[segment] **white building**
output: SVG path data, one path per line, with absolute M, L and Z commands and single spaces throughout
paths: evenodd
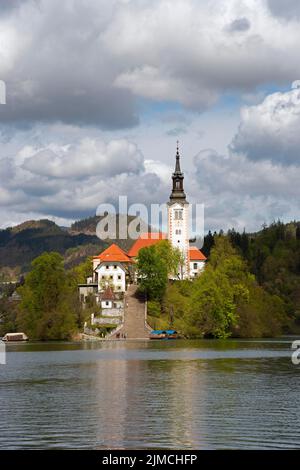
M 133 262 L 122 249 L 115 244 L 113 244 L 97 256 L 93 257 L 93 273 L 92 277 L 88 277 L 86 284 L 79 284 L 79 292 L 82 303 L 86 303 L 88 297 L 93 295 L 97 303 L 102 306 L 102 297 L 107 288 L 110 287 L 117 296 L 114 303 L 117 303 L 116 308 L 123 306 L 123 299 L 127 284 L 131 280 L 130 267 Z
M 192 278 L 196 277 L 201 274 L 205 268 L 206 257 L 205 256 L 197 247 L 193 246 L 192 245 L 189 249 L 189 274 L 190 278 Z
M 205 268 L 206 256 L 196 247 L 190 245 L 189 236 L 189 205 L 184 190 L 184 174 L 181 172 L 179 151 L 177 146 L 175 170 L 172 176 L 172 189 L 168 204 L 168 227 L 167 234 L 161 233 L 143 233 L 135 242 L 127 253 L 114 243 L 97 256 L 93 257 L 93 276 L 87 279 L 87 283 L 79 286 L 81 300 L 85 302 L 88 296 L 93 294 L 100 307 L 105 308 L 104 303 L 108 300 L 102 299 L 104 291 L 109 287 L 121 298 L 126 291 L 128 282 L 132 282 L 135 278 L 134 271 L 134 265 L 140 249 L 157 243 L 162 240 L 167 239 L 171 242 L 172 246 L 179 249 L 182 254 L 183 262 L 178 268 L 178 274 L 177 279 L 196 278 Z
M 178 146 L 177 146 L 175 170 L 172 176 L 172 190 L 168 204 L 168 237 L 173 247 L 177 248 L 181 251 L 183 258 L 183 264 L 179 268 L 178 277 L 183 279 L 197 276 L 204 268 L 206 258 L 198 248 L 194 247 L 190 247 L 189 236 L 189 204 L 186 198 L 183 185 L 184 179 L 184 175 L 181 170 L 180 165 L 180 158 Z
M 94 283 L 97 283 L 98 288 L 98 292 L 103 292 L 109 285 L 113 290 L 113 292 L 122 293 L 126 292 L 126 281 L 129 274 L 129 265 L 133 262 L 122 249 L 115 244 L 113 244 L 93 259 L 93 279 Z
M 205 267 L 206 257 L 196 246 L 191 246 L 189 239 L 189 204 L 186 198 L 183 185 L 184 177 L 180 167 L 180 157 L 178 147 L 177 148 L 175 170 L 172 176 L 172 191 L 168 203 L 168 229 L 167 234 L 154 232 L 144 233 L 140 236 L 129 250 L 128 255 L 132 260 L 136 259 L 141 248 L 148 247 L 157 243 L 162 240 L 167 239 L 171 242 L 172 246 L 180 250 L 183 257 L 183 263 L 178 269 L 178 278 L 182 279 L 187 278 L 194 278 L 201 274 Z

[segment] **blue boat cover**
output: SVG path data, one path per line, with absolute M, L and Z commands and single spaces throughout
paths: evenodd
M 150 333 L 153 334 L 158 334 L 156 335 L 165 334 L 172 335 L 170 334 L 175 334 L 178 332 L 175 330 L 154 330 Z

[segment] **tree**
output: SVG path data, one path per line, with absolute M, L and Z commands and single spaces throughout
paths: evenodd
M 178 277 L 178 272 L 181 271 L 181 268 L 184 262 L 184 258 L 181 252 L 178 248 L 174 248 L 168 240 L 162 240 L 155 245 L 155 250 L 159 257 L 160 257 L 161 261 L 165 266 L 169 275 L 173 277 Z
M 219 270 L 214 270 L 210 266 L 195 283 L 195 287 L 192 299 L 193 308 L 188 320 L 189 325 L 195 327 L 201 336 L 212 336 L 218 338 L 225 338 L 230 335 L 230 326 L 236 322 L 236 308 L 234 287 L 231 285 L 227 276 Z
M 162 300 L 163 296 L 165 292 L 168 280 L 168 271 L 167 266 L 156 247 L 156 244 L 149 247 L 142 248 L 139 252 L 137 263 L 137 270 L 139 281 L 139 290 L 147 295 L 149 300 Z
M 183 255 L 179 249 L 172 247 L 171 243 L 167 240 L 161 240 L 157 244 L 141 249 L 138 256 L 137 269 L 139 280 L 139 290 L 147 294 L 149 300 L 153 300 L 162 301 L 168 282 L 168 277 L 176 278 L 180 277 L 181 268 L 184 261 Z
M 249 292 L 247 285 L 254 278 L 249 274 L 245 263 L 232 246 L 228 238 L 224 236 L 220 235 L 215 238 L 215 243 L 214 247 L 211 251 L 210 262 L 203 274 L 194 282 L 194 291 L 192 295 L 192 303 L 193 307 L 191 313 L 188 318 L 188 324 L 195 327 L 199 334 L 203 336 L 211 336 L 219 338 L 225 338 L 231 334 L 231 328 L 237 321 L 237 307 L 243 301 L 247 301 Z
M 80 283 L 85 283 L 87 278 L 88 277 L 92 276 L 93 272 L 92 271 L 92 259 L 91 257 L 87 257 L 87 259 L 78 265 L 71 269 L 70 273 L 74 275 L 74 279 L 76 283 L 76 285 Z
M 3 296 L 0 301 L 0 337 L 4 336 L 7 332 L 15 332 L 17 329 L 16 322 L 17 310 L 17 306 L 14 302 L 10 301 L 7 296 Z
M 210 260 L 203 274 L 193 281 L 177 282 L 168 287 L 165 297 L 166 310 L 172 305 L 174 309 L 174 327 L 188 337 L 206 337 L 225 338 L 231 335 L 243 337 L 252 336 L 273 336 L 280 333 L 286 322 L 286 318 L 284 314 L 283 303 L 278 296 L 270 294 L 257 284 L 254 275 L 250 273 L 246 262 L 232 246 L 228 238 L 224 236 L 215 236 L 215 244 L 211 252 Z
M 204 241 L 202 250 L 206 257 L 208 257 L 212 248 L 214 245 L 214 236 L 210 230 L 209 230 L 208 234 L 204 237 Z
M 18 326 L 32 339 L 39 339 L 43 340 L 52 339 L 65 339 L 70 338 L 71 334 L 76 328 L 76 319 L 72 305 L 74 299 L 73 284 L 64 269 L 63 262 L 63 258 L 57 253 L 56 252 L 45 253 L 35 259 L 32 263 L 32 269 L 25 279 L 24 285 L 19 288 L 21 299 L 17 321 Z

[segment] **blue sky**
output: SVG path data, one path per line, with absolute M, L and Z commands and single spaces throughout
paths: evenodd
M 7 105 L 0 105 L 0 200 L 1 228 L 30 219 L 48 218 L 66 226 L 78 218 L 94 214 L 99 203 L 115 203 L 120 195 L 128 195 L 129 202 L 162 203 L 168 199 L 177 141 L 179 140 L 187 194 L 190 201 L 205 204 L 205 229 L 231 228 L 255 230 L 277 218 L 287 221 L 300 218 L 299 195 L 300 98 L 298 89 L 292 89 L 292 83 L 300 77 L 298 54 L 300 35 L 300 2 L 271 0 L 121 0 L 91 0 L 87 2 L 79 0 L 15 0 L 4 4 L 0 11 L 0 77 L 7 85 Z

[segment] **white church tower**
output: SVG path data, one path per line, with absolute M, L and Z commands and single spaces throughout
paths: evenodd
M 168 238 L 173 246 L 174 247 L 179 248 L 182 253 L 184 262 L 179 268 L 179 275 L 181 279 L 189 277 L 190 260 L 189 259 L 189 204 L 187 201 L 183 186 L 184 175 L 181 171 L 180 164 L 180 158 L 178 146 L 178 142 L 177 141 L 176 163 L 174 172 L 172 175 L 173 185 L 172 190 L 168 204 Z

